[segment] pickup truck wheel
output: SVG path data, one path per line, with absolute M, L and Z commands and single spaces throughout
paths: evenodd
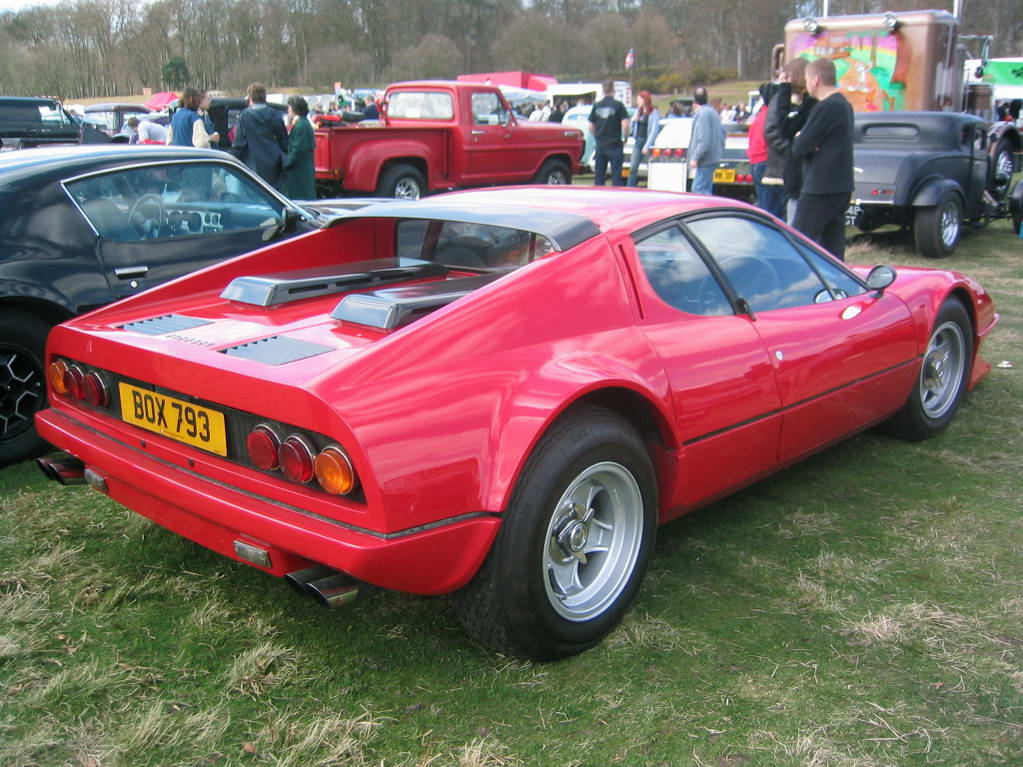
M 909 441 L 919 441 L 936 436 L 946 429 L 956 414 L 969 380 L 973 357 L 973 340 L 972 327 L 966 310 L 958 298 L 949 298 L 942 306 L 937 316 L 916 382 L 905 405 L 883 426 L 883 430 Z
M 917 209 L 914 222 L 914 232 L 917 249 L 925 258 L 942 258 L 954 252 L 959 242 L 961 231 L 962 207 L 958 197 L 954 192 L 946 192 L 937 205 Z
M 422 175 L 417 169 L 409 165 L 401 164 L 390 167 L 381 175 L 377 189 L 377 195 L 384 197 L 392 197 L 400 199 L 417 200 L 421 197 L 425 188 L 425 182 Z
M 546 185 L 571 185 L 572 181 L 571 171 L 565 163 L 559 160 L 551 160 L 545 162 L 534 178 L 534 183 Z
M 507 655 L 545 661 L 567 657 L 590 648 L 619 623 L 639 588 L 655 538 L 657 494 L 652 462 L 639 435 L 622 417 L 601 407 L 575 407 L 556 422 L 537 444 L 521 475 L 490 553 L 472 582 L 454 595 L 455 610 L 466 631 L 481 643 Z
M 43 365 L 45 341 L 51 326 L 34 316 L 19 311 L 5 311 L 0 317 L 0 466 L 41 454 L 46 448 L 46 444 L 37 434 L 34 424 L 34 414 L 46 404 L 46 392 Z

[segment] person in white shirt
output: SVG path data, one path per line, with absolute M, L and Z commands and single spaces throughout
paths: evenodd
M 147 120 L 143 120 L 138 123 L 138 127 L 137 131 L 139 144 L 165 144 L 167 136 L 167 128 L 154 121 Z

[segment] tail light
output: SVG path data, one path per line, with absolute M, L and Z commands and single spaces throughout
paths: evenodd
M 71 365 L 66 367 L 63 376 L 63 381 L 65 392 L 74 399 L 79 400 L 83 399 L 82 385 L 85 377 L 81 368 L 77 365 Z
M 257 468 L 268 471 L 278 468 L 280 460 L 279 452 L 281 447 L 281 440 L 271 428 L 264 424 L 259 424 L 249 435 L 246 440 L 246 446 L 249 459 Z
M 67 371 L 67 364 L 62 360 L 56 360 L 49 365 L 47 372 L 49 384 L 55 393 L 63 395 L 69 393 L 65 384 L 65 375 Z
M 315 476 L 322 489 L 331 494 L 337 495 L 350 493 L 355 487 L 357 482 L 354 470 L 348 456 L 337 446 L 331 445 L 323 449 L 315 458 Z
M 102 379 L 96 372 L 90 372 L 84 376 L 81 387 L 82 397 L 86 402 L 94 407 L 101 408 L 106 406 L 108 402 L 107 388 Z
M 684 156 L 685 154 L 685 150 L 681 148 L 676 148 L 674 151 L 675 156 L 680 157 Z
M 653 157 L 659 157 L 661 153 L 661 150 L 657 148 L 653 148 L 655 149 L 652 149 L 651 153 Z
M 286 439 L 281 446 L 279 452 L 280 468 L 285 477 L 291 481 L 299 483 L 307 483 L 314 477 L 314 454 L 313 449 L 308 440 L 300 435 L 294 434 Z

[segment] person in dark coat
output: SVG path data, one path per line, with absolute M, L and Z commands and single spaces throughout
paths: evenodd
M 250 106 L 239 115 L 232 152 L 259 176 L 276 189 L 283 187 L 288 146 L 288 136 L 279 112 L 266 104 L 266 88 L 260 83 L 253 83 L 246 89 Z
M 776 188 L 778 208 L 771 211 L 791 224 L 794 220 L 795 210 L 802 186 L 802 162 L 792 154 L 791 147 L 794 136 L 803 128 L 816 101 L 806 93 L 805 71 L 808 61 L 800 57 L 787 62 L 780 73 L 778 83 L 773 86 L 772 95 L 768 104 L 764 132 L 768 147 L 768 157 L 762 183 Z M 793 99 L 802 96 L 800 101 Z
M 314 163 L 314 155 L 315 141 L 313 128 L 307 117 L 309 111 L 307 101 L 302 96 L 292 96 L 288 102 L 288 112 L 292 125 L 289 138 L 287 159 L 285 163 L 286 177 L 284 188 L 285 196 L 295 200 L 312 200 L 316 198 Z

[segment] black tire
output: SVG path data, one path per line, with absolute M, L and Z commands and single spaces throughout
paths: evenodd
M 46 391 L 43 364 L 46 338 L 51 326 L 35 316 L 17 310 L 4 310 L 0 315 L 0 466 L 30 458 L 45 452 L 49 448 L 35 431 L 34 414 L 46 404 Z
M 953 253 L 958 245 L 962 228 L 962 204 L 957 194 L 947 190 L 936 205 L 917 209 L 914 222 L 914 231 L 917 250 L 926 258 L 943 258 Z
M 426 185 L 422 174 L 414 166 L 403 164 L 398 164 L 388 168 L 381 174 L 377 189 L 377 194 L 382 197 L 392 197 L 401 199 L 416 200 L 425 194 Z
M 564 161 L 554 159 L 550 159 L 544 162 L 534 178 L 534 184 L 551 185 L 571 185 L 572 181 L 572 176 L 571 171 Z
M 1003 137 L 999 141 L 995 150 L 988 183 L 988 190 L 996 201 L 1002 201 L 1009 193 L 1013 176 L 1014 162 L 1013 145 L 1008 138 Z
M 627 421 L 611 411 L 587 405 L 575 407 L 560 418 L 540 440 L 527 462 L 490 553 L 471 583 L 454 595 L 455 611 L 466 631 L 480 643 L 505 654 L 544 662 L 572 656 L 593 646 L 622 620 L 642 581 L 655 537 L 657 511 L 657 490 L 652 462 L 639 436 Z M 559 579 L 569 581 L 573 591 L 559 589 Z M 568 495 L 573 488 L 581 495 Z
M 1021 226 L 1023 226 L 1023 182 L 1017 182 L 1010 194 L 1010 207 L 1013 232 L 1017 235 L 1023 236 L 1023 232 L 1021 232 Z
M 919 441 L 937 436 L 945 430 L 957 413 L 971 374 L 973 355 L 973 330 L 967 311 L 959 299 L 950 297 L 942 306 L 934 323 L 920 372 L 906 403 L 883 427 L 885 431 L 908 441 Z

